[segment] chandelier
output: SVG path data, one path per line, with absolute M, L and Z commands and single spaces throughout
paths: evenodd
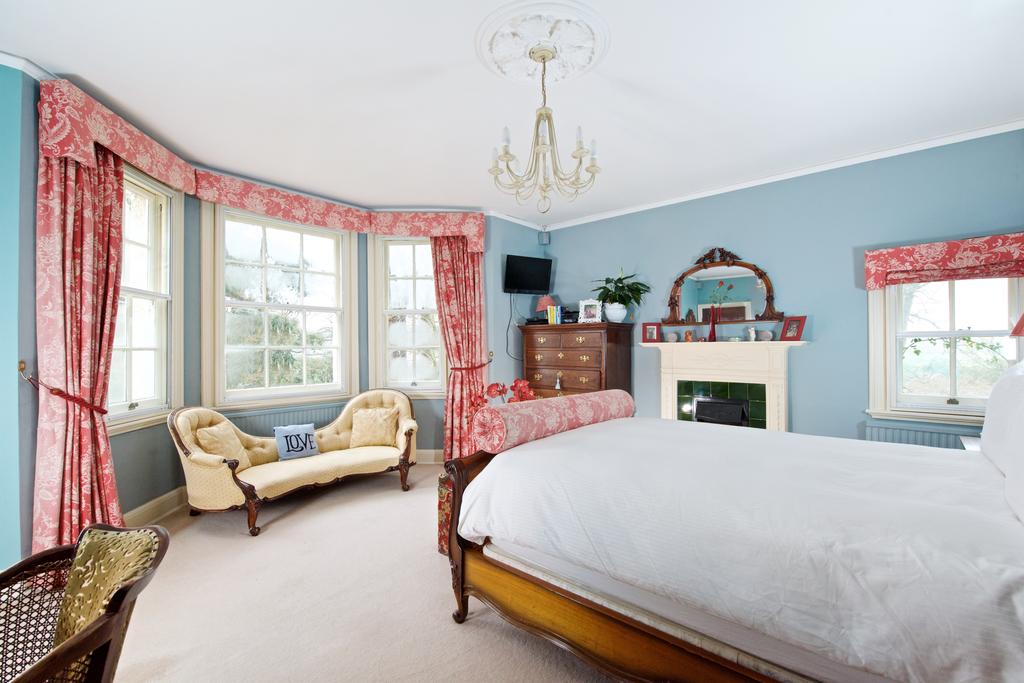
M 536 194 L 538 212 L 547 213 L 551 207 L 551 195 L 554 190 L 571 202 L 592 187 L 601 168 L 597 164 L 596 141 L 592 140 L 589 149 L 583 144 L 582 128 L 577 127 L 575 148 L 571 154 L 569 167 L 564 167 L 559 156 L 552 109 L 547 106 L 546 76 L 548 62 L 556 57 L 556 48 L 550 44 L 539 44 L 529 49 L 529 58 L 541 65 L 541 105 L 536 111 L 531 147 L 525 170 L 519 171 L 518 157 L 510 151 L 511 140 L 508 126 L 504 127 L 500 154 L 497 148 L 492 151 L 492 163 L 489 171 L 499 189 L 514 196 L 518 202 L 524 203 Z M 584 168 L 584 160 L 589 154 L 589 162 Z

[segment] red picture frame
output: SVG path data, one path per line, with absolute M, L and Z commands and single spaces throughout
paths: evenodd
M 800 341 L 805 327 L 807 316 L 790 316 L 783 319 L 780 341 Z
M 662 341 L 662 323 L 642 323 L 642 343 L 657 343 Z

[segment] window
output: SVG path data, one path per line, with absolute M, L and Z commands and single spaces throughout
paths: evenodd
M 157 423 L 171 408 L 181 405 L 181 314 L 175 306 L 175 300 L 180 301 L 181 273 L 181 195 L 130 169 L 126 169 L 124 184 L 121 289 L 115 330 L 108 395 L 108 418 L 112 433 Z
M 373 385 L 400 389 L 419 396 L 442 396 L 447 372 L 436 303 L 430 240 L 370 237 L 372 246 L 370 260 L 374 265 L 375 294 L 371 303 L 372 318 L 370 349 L 380 349 L 374 363 Z
M 220 212 L 218 250 L 220 254 L 218 322 L 220 403 L 242 403 L 287 397 L 324 395 L 336 399 L 355 385 L 351 376 L 349 329 L 347 297 L 354 288 L 345 280 L 356 270 L 345 263 L 350 254 L 348 233 L 278 222 L 247 214 L 225 210 Z
M 979 279 L 892 285 L 871 295 L 884 297 L 884 347 L 885 367 L 875 367 L 877 360 L 872 358 L 872 414 L 878 411 L 881 417 L 933 418 L 939 421 L 980 422 L 992 387 L 1005 369 L 1023 357 L 1020 342 L 1008 334 L 1021 313 L 1024 278 L 989 278 Z M 884 396 L 875 375 L 883 372 Z M 872 329 L 879 327 L 878 321 L 872 320 Z M 872 318 L 882 313 L 882 309 L 872 313 Z

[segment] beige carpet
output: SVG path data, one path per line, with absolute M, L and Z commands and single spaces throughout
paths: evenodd
M 266 505 L 260 516 L 261 536 L 248 536 L 243 512 L 210 513 L 191 519 L 183 511 L 162 521 L 172 534 L 169 552 L 153 580 L 139 598 L 116 677 L 119 683 L 161 681 L 352 681 L 439 680 L 538 681 L 605 680 L 558 647 L 511 626 L 475 599 L 470 600 L 470 618 L 459 626 L 449 617 L 455 606 L 447 560 L 436 552 L 436 465 L 417 465 L 410 472 L 411 491 L 402 493 L 395 473 L 356 480 Z

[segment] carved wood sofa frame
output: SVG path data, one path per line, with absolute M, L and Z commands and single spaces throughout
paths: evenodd
M 466 458 L 449 461 L 444 465 L 452 485 L 451 523 L 449 530 L 449 558 L 457 607 L 452 617 L 459 625 L 468 618 L 468 596 L 476 597 L 513 625 L 541 637 L 570 652 L 594 667 L 622 680 L 715 682 L 724 681 L 771 681 L 767 676 L 671 636 L 564 589 L 489 559 L 479 546 L 460 537 L 457 532 L 463 493 L 466 487 L 496 455 L 481 451 Z
M 260 497 L 253 485 L 239 479 L 236 471 L 240 461 L 226 458 L 224 462 L 230 469 L 233 482 L 241 491 L 245 499 L 245 504 L 216 509 L 197 508 L 191 505 L 189 511 L 190 516 L 197 516 L 204 512 L 220 512 L 245 508 L 247 512 L 247 522 L 251 536 L 258 536 L 261 529 L 256 523 L 260 511 L 264 503 L 275 501 L 303 490 L 322 488 L 332 486 L 345 479 L 369 476 L 395 471 L 399 472 L 402 491 L 408 491 L 410 487 L 407 482 L 408 472 L 416 463 L 410 461 L 414 428 L 405 431 L 406 445 L 400 456 L 398 464 L 377 472 L 343 475 L 326 483 L 314 483 L 301 486 L 277 496 L 267 497 Z M 191 453 L 186 446 L 177 428 L 175 419 L 177 414 L 189 408 L 178 408 L 168 416 L 168 427 L 176 446 L 184 457 L 189 457 Z M 414 408 L 410 399 L 409 404 L 412 417 L 415 418 Z

